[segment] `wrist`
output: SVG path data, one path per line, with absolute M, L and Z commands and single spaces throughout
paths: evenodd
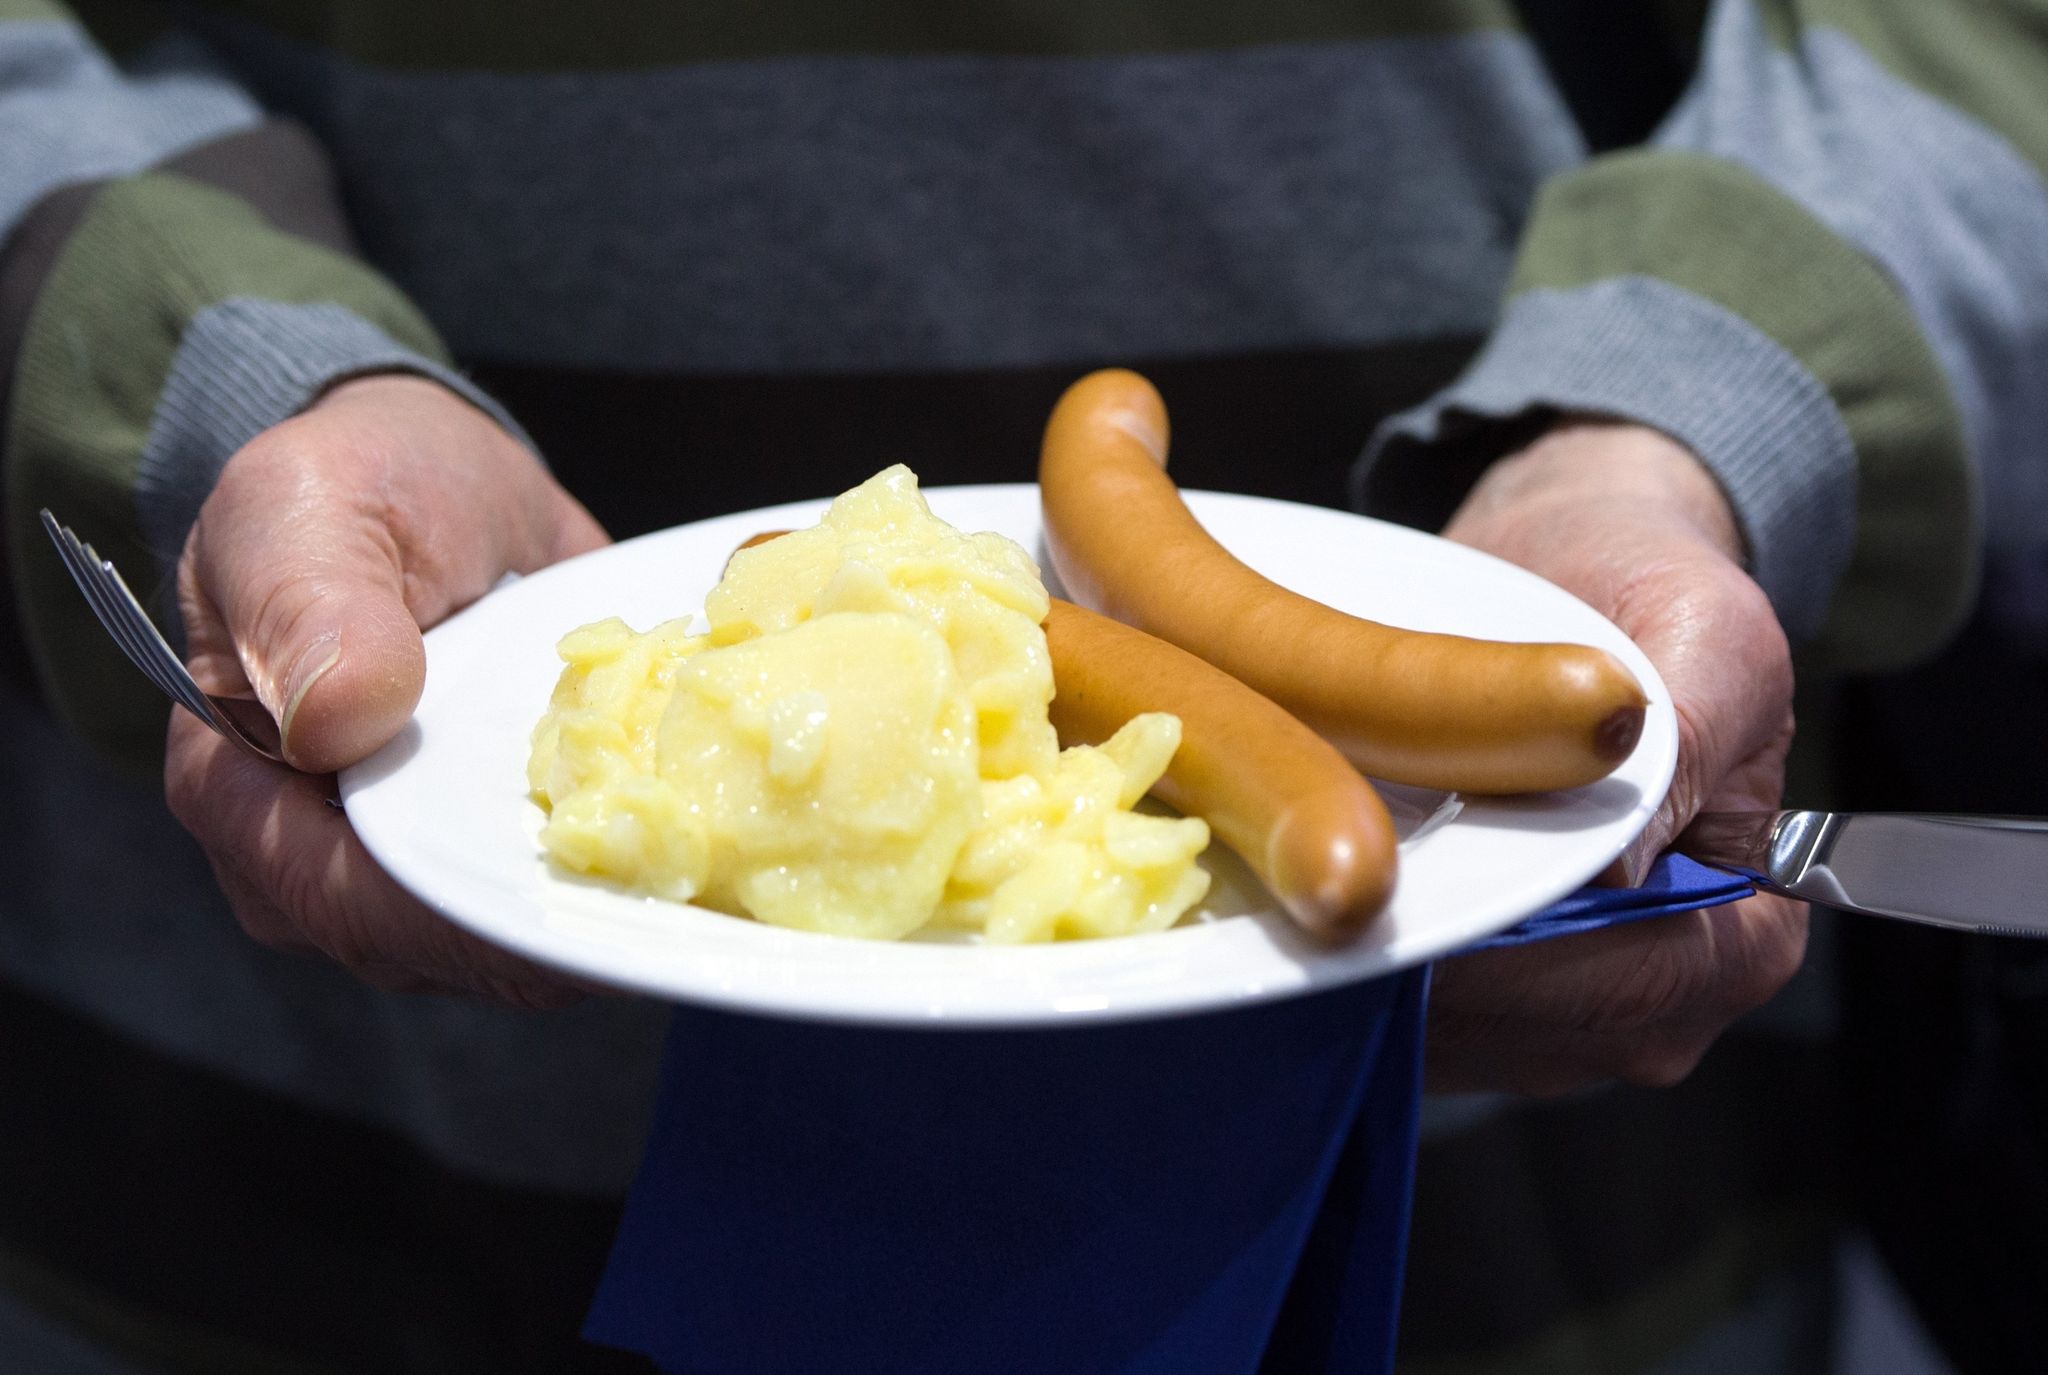
M 1494 463 L 1482 476 L 1467 499 L 1461 515 L 1477 515 L 1509 507 L 1524 508 L 1552 504 L 1577 511 L 1610 510 L 1632 522 L 1691 532 L 1737 564 L 1746 562 L 1746 545 L 1731 505 L 1716 478 L 1686 446 L 1662 432 L 1637 423 L 1598 416 L 1566 414 L 1531 445 Z
M 479 405 L 477 400 L 436 377 L 405 369 L 350 375 L 329 385 L 299 415 L 353 419 L 374 434 L 394 423 L 430 429 L 442 447 L 456 446 L 473 460 L 484 457 L 522 469 L 530 467 L 544 470 L 535 452 L 501 416 Z
M 413 371 L 394 369 L 347 375 L 328 384 L 304 408 L 305 412 L 356 405 L 395 406 L 425 406 L 460 405 L 480 416 L 485 415 L 455 391 L 436 379 Z

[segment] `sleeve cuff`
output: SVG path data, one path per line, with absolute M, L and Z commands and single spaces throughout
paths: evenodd
M 332 303 L 296 304 L 235 297 L 198 312 L 183 334 L 152 417 L 137 476 L 136 500 L 144 537 L 164 569 L 174 566 L 190 529 L 228 459 L 257 434 L 301 412 L 328 387 L 353 376 L 381 372 L 409 372 L 435 380 L 469 401 L 532 450 L 533 442 L 507 412 L 461 374 L 395 341 L 384 331 L 347 308 Z
M 1652 426 L 1685 444 L 1713 472 L 1727 495 L 1750 550 L 1750 568 L 1794 641 L 1817 634 L 1854 547 L 1857 473 L 1854 444 L 1826 388 L 1784 348 L 1737 315 L 1695 294 L 1651 277 L 1626 275 L 1570 289 L 1534 289 L 1514 298 L 1486 348 L 1457 382 L 1426 404 L 1387 420 L 1353 473 L 1353 499 L 1366 511 L 1413 510 L 1416 494 L 1433 494 L 1444 517 L 1478 468 L 1527 437 L 1532 414 L 1557 410 L 1595 411 Z

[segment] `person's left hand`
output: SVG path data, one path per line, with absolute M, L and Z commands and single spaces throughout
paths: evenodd
M 298 415 L 257 435 L 229 459 L 190 533 L 177 572 L 191 671 L 206 691 L 255 695 L 277 720 L 288 767 L 267 763 L 231 746 L 188 713 L 169 711 L 164 777 L 166 805 L 204 849 L 236 919 L 251 938 L 272 950 L 324 956 L 374 986 L 393 991 L 466 994 L 521 1008 L 562 1007 L 590 991 L 584 984 L 471 935 L 409 894 L 375 863 L 341 812 L 330 806 L 336 771 L 367 757 L 403 729 L 423 688 L 427 665 L 421 632 L 485 593 L 504 572 L 527 572 L 607 543 L 605 533 L 528 449 L 482 410 L 432 379 L 393 372 L 345 380 Z
M 1677 774 L 1669 796 L 1608 878 L 1633 883 L 1698 811 L 1777 807 L 1792 730 L 1792 673 L 1787 643 L 1765 595 L 1741 568 L 1742 544 L 1732 515 L 1715 481 L 1685 448 L 1654 430 L 1620 422 L 1572 421 L 1489 470 L 1444 531 L 1447 536 L 1534 570 L 1606 614 L 1651 657 L 1673 698 L 1680 738 Z M 1738 904 L 1443 961 L 1435 971 L 1426 1044 L 1426 1082 L 1432 1091 L 1500 1090 L 1548 1096 L 1609 1079 L 1664 1087 L 1685 1078 L 1728 1024 L 1774 995 L 1802 963 L 1807 925 L 1805 904 L 1763 895 Z

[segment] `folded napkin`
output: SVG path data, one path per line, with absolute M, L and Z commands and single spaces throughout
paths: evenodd
M 1731 903 L 1754 893 L 1752 885 L 1746 880 L 1672 853 L 1660 857 L 1642 884 L 1634 888 L 1586 887 L 1501 933 L 1474 944 L 1473 950 L 1505 948 L 1578 932 Z
M 795 1024 L 679 1006 L 673 1015 L 653 1129 L 584 1333 L 592 1341 L 647 1354 L 666 1375 L 1311 1375 L 1391 1370 L 1415 1151 L 1426 968 L 1308 997 L 1171 1021 L 1022 1032 L 940 1032 Z M 1514 943 L 1731 900 L 1734 891 L 1720 875 L 1680 862 L 1662 865 L 1643 890 L 1587 890 L 1487 944 Z

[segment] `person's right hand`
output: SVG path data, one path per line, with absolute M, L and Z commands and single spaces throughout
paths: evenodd
M 474 993 L 522 1007 L 574 1002 L 580 988 L 465 933 L 412 899 L 369 858 L 333 798 L 332 773 L 373 753 L 405 726 L 424 685 L 422 631 L 483 594 L 506 572 L 528 572 L 606 543 L 606 534 L 531 453 L 488 416 L 436 382 L 408 375 L 375 375 L 340 384 L 300 415 L 264 432 L 231 457 L 188 538 L 177 574 L 191 670 L 203 688 L 217 694 L 254 694 L 279 722 L 289 769 L 250 757 L 180 710 L 171 713 L 165 772 L 168 806 L 202 845 L 243 929 L 267 947 L 326 955 L 380 988 Z
M 1521 564 L 1585 600 L 1629 635 L 1655 664 L 1673 703 L 1679 739 L 1677 772 L 1665 799 L 1611 877 L 1633 883 L 1698 812 L 1765 810 L 1779 806 L 1793 728 L 1793 673 L 1789 647 L 1767 597 L 1743 569 L 1744 546 L 1728 500 L 1706 468 L 1678 442 L 1640 425 L 1576 416 L 1487 472 L 1445 530 L 1447 536 Z M 1686 1077 L 1728 1025 L 1775 994 L 1801 965 L 1808 931 L 1805 904 L 1761 894 L 1736 904 L 1441 961 L 1432 977 L 1424 1072 L 1431 1092 L 1487 1090 L 1552 1095 L 1611 1080 L 1663 1087 Z

